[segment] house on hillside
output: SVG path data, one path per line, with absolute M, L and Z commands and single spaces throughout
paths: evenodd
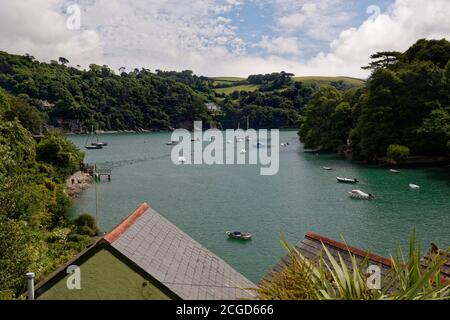
M 207 107 L 208 111 L 213 112 L 220 112 L 221 110 L 220 106 L 219 106 L 215 103 L 209 102 L 211 103 L 206 103 L 205 106 Z
M 95 300 L 129 299 L 138 300 L 142 299 L 155 300 L 180 299 L 195 300 L 229 300 L 254 298 L 253 292 L 245 290 L 256 286 L 220 258 L 200 244 L 154 210 L 144 203 L 110 232 L 67 264 L 62 267 L 36 286 L 35 298 L 42 300 L 70 300 L 74 299 Z M 74 279 L 78 271 L 79 277 Z

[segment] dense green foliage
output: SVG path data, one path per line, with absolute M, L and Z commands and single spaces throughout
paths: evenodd
M 191 128 L 194 120 L 203 120 L 205 126 L 214 125 L 224 128 L 235 128 L 238 120 L 249 115 L 252 128 L 291 128 L 297 126 L 300 111 L 310 99 L 317 86 L 294 81 L 291 73 L 283 72 L 260 75 L 252 75 L 236 82 L 220 81 L 196 75 L 187 69 L 183 72 L 139 69 L 127 72 L 122 68 L 119 76 L 106 66 L 93 65 L 86 71 L 67 66 L 68 62 L 64 57 L 50 63 L 37 62 L 31 55 L 18 56 L 0 52 L 0 86 L 15 96 L 10 103 L 13 108 L 6 113 L 7 120 L 19 119 L 24 127 L 34 134 L 39 133 L 46 123 L 73 132 L 85 132 L 93 129 L 114 130 L 166 130 L 178 127 Z M 228 94 L 216 92 L 212 89 L 240 84 L 249 90 L 233 91 Z M 209 112 L 205 106 L 206 102 L 214 102 L 224 109 L 219 115 Z M 348 87 L 345 83 L 337 81 L 331 84 L 340 90 Z M 253 87 L 257 92 L 250 92 Z
M 397 162 L 401 162 L 407 160 L 407 159 L 410 155 L 410 150 L 408 147 L 395 144 L 388 146 L 387 153 L 387 157 Z
M 260 128 L 290 128 L 295 127 L 298 123 L 300 112 L 310 100 L 316 88 L 312 86 L 307 86 L 297 81 L 283 90 L 268 92 L 256 91 L 252 92 L 242 91 L 240 92 L 236 91 L 226 97 L 221 103 L 223 113 L 219 120 L 224 128 L 236 128 L 238 123 L 241 122 L 241 128 L 245 128 L 246 122 L 246 118 L 249 117 L 249 123 L 251 128 L 259 129 Z
M 64 177 L 74 172 L 79 169 L 85 155 L 80 151 L 77 148 L 72 142 L 66 139 L 61 135 L 54 132 L 49 132 L 38 144 L 36 150 L 38 160 L 53 165 L 60 177 Z
M 420 40 L 404 53 L 392 52 L 381 52 L 371 56 L 374 60 L 367 68 L 373 70 L 372 74 L 364 88 L 352 89 L 342 92 L 328 88 L 322 88 L 303 111 L 299 135 L 308 147 L 320 147 L 326 150 L 339 151 L 351 149 L 355 158 L 373 161 L 385 157 L 390 145 L 402 145 L 409 148 L 412 156 L 444 156 L 450 154 L 450 44 L 447 40 L 434 41 Z
M 55 133 L 49 133 L 37 144 L 26 126 L 34 127 L 26 115 L 11 116 L 18 98 L 9 96 L 0 90 L 1 108 L 6 111 L 0 119 L 0 298 L 13 298 L 19 296 L 26 288 L 25 272 L 34 271 L 38 280 L 80 251 L 90 242 L 90 238 L 97 230 L 91 221 L 88 226 L 89 230 L 79 230 L 79 225 L 73 225 L 69 218 L 68 213 L 71 203 L 65 192 L 63 183 L 68 175 L 79 169 L 79 165 L 84 155 L 76 149 L 74 145 L 62 136 Z M 76 242 L 68 240 L 68 235 L 79 231 L 83 231 Z M 32 108 L 25 100 L 20 100 L 20 104 L 24 111 Z
M 115 74 L 106 66 L 91 65 L 89 71 L 83 71 L 54 62 L 49 64 L 36 61 L 30 56 L 15 56 L 0 51 L 0 86 L 15 95 L 20 95 L 40 111 L 49 117 L 52 124 L 57 125 L 71 123 L 68 129 L 79 130 L 89 130 L 93 127 L 101 129 L 114 130 L 131 129 L 138 130 L 142 128 L 149 129 L 167 129 L 171 127 L 184 126 L 186 121 L 201 120 L 210 121 L 205 105 L 205 95 L 197 93 L 188 86 L 203 90 L 202 82 L 188 72 L 175 74 L 159 72 L 159 76 L 145 69 L 132 71 L 128 73 L 122 72 L 120 76 Z M 186 84 L 176 81 L 183 80 Z
M 288 87 L 293 84 L 292 76 L 293 78 L 295 74 L 283 72 L 261 75 L 251 75 L 247 78 L 248 83 L 258 85 L 260 86 L 259 91 L 271 91 L 280 89 Z

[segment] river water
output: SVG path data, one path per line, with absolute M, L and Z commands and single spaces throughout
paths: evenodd
M 139 205 L 145 201 L 188 234 L 222 258 L 255 283 L 286 253 L 279 240 L 282 234 L 292 245 L 302 240 L 307 232 L 312 231 L 337 240 L 345 239 L 348 244 L 383 255 L 393 254 L 397 242 L 406 247 L 411 231 L 415 228 L 424 250 L 433 242 L 443 247 L 450 247 L 450 168 L 402 170 L 401 174 L 394 174 L 385 169 L 367 166 L 348 161 L 337 155 L 325 155 L 305 154 L 295 131 L 280 131 L 280 141 L 289 143 L 288 147 L 280 148 L 280 170 L 276 176 L 260 176 L 260 167 L 252 165 L 215 165 L 175 166 L 170 159 L 171 147 L 166 145 L 170 138 L 170 133 L 116 134 L 103 135 L 99 138 L 109 142 L 109 146 L 101 150 L 87 150 L 86 162 L 112 167 L 112 182 L 103 181 L 97 185 L 98 219 L 99 226 L 106 231 L 111 229 Z M 356 177 L 361 181 L 357 188 L 376 195 L 374 201 L 351 200 L 346 195 L 355 186 L 336 183 L 336 176 Z M 73 215 L 87 212 L 95 215 L 95 188 L 90 188 L 74 201 Z M 223 233 L 228 230 L 250 231 L 254 236 L 253 240 L 243 243 L 227 239 Z M 79 148 L 84 148 L 86 136 L 68 136 Z M 409 183 L 420 185 L 420 190 L 409 189 Z M 323 166 L 332 167 L 333 171 L 324 171 Z

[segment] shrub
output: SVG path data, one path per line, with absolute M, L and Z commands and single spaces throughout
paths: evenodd
M 99 229 L 96 223 L 95 218 L 88 214 L 82 214 L 73 221 L 73 225 L 75 226 L 75 233 L 82 235 L 95 236 L 99 233 Z
M 46 135 L 39 143 L 36 150 L 38 160 L 44 162 L 52 164 L 57 170 L 60 177 L 65 177 L 80 169 L 80 165 L 84 158 L 84 153 L 77 149 L 77 147 L 70 141 L 60 134 L 52 132 Z
M 86 240 L 86 236 L 85 236 L 78 234 L 69 234 L 67 240 L 70 242 L 82 242 Z
M 410 155 L 410 149 L 406 146 L 404 146 L 396 144 L 393 144 L 388 147 L 387 152 L 387 157 L 397 162 L 401 162 L 406 160 Z

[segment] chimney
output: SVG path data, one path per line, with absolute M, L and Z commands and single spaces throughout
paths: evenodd
M 35 299 L 34 294 L 34 283 L 35 273 L 31 272 L 30 272 L 26 274 L 28 281 L 28 291 L 27 296 L 28 294 L 28 300 L 33 300 Z

